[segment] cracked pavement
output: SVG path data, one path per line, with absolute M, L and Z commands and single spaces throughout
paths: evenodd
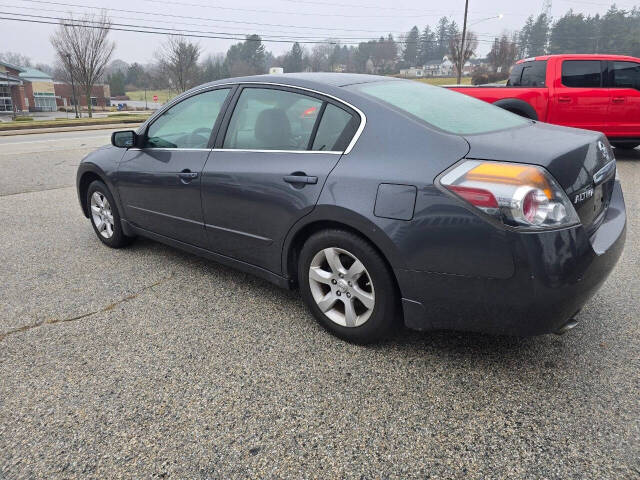
M 404 331 L 384 344 L 363 348 L 338 341 L 316 325 L 295 292 L 282 291 L 262 280 L 141 238 L 128 249 L 111 250 L 100 244 L 80 210 L 73 185 L 77 163 L 86 152 L 108 141 L 108 130 L 0 138 L 0 253 L 0 478 L 445 478 L 579 478 L 632 479 L 640 477 L 640 274 L 640 228 L 636 212 L 640 207 L 640 150 L 617 157 L 630 219 L 625 253 L 610 279 L 579 315 L 580 324 L 567 335 L 523 339 L 445 332 L 420 333 Z

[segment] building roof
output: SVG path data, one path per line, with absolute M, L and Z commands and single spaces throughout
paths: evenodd
M 52 80 L 52 77 L 46 73 L 36 69 L 30 68 L 23 68 L 19 74 L 20 78 L 25 79 L 49 80 Z
M 16 65 L 0 60 L 0 65 L 10 68 L 19 72 L 23 72 L 25 69 Z

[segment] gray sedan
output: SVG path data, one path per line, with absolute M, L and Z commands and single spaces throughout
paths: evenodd
M 376 76 L 320 73 L 237 78 L 206 84 L 181 95 L 150 118 L 139 130 L 114 132 L 111 145 L 89 154 L 79 166 L 76 183 L 81 207 L 102 243 L 115 249 L 129 244 L 136 236 L 144 236 L 255 274 L 286 288 L 298 288 L 315 317 L 326 329 L 349 341 L 368 343 L 386 336 L 401 322 L 413 329 L 455 329 L 521 335 L 565 332 L 576 324 L 578 312 L 611 272 L 623 249 L 626 227 L 625 207 L 612 150 L 603 134 L 542 124 L 515 115 L 465 95 L 416 82 Z

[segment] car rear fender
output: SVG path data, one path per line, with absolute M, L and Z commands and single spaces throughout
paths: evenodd
M 297 263 L 296 252 L 310 235 L 316 231 L 327 228 L 341 228 L 354 232 L 370 242 L 376 247 L 390 265 L 399 265 L 402 261 L 399 251 L 392 241 L 383 230 L 369 219 L 354 211 L 342 207 L 326 205 L 317 205 L 313 211 L 295 223 L 289 231 L 283 243 L 282 258 L 282 270 L 287 277 L 293 277 Z

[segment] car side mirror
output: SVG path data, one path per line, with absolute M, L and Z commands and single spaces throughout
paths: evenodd
M 117 131 L 112 133 L 111 140 L 112 145 L 116 147 L 123 148 L 130 148 L 135 146 L 137 142 L 137 135 L 135 131 L 131 130 L 126 130 L 124 131 Z

